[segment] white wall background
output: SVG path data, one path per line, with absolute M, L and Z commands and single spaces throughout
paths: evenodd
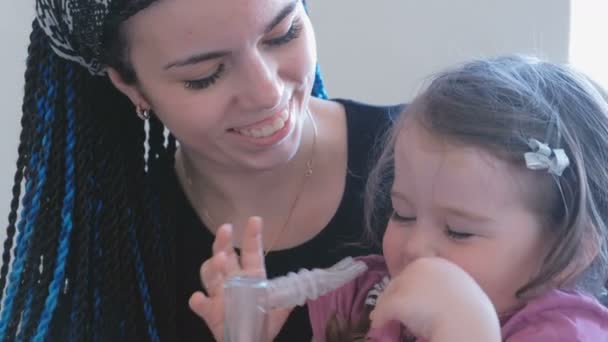
M 346 97 L 374 103 L 397 103 L 410 99 L 423 78 L 443 67 L 471 58 L 507 53 L 535 53 L 555 61 L 566 61 L 568 57 L 569 0 L 312 0 L 308 0 L 312 19 L 318 36 L 319 57 L 330 97 Z M 0 5 L 0 102 L 2 110 L 0 117 L 0 239 L 4 240 L 4 228 L 6 224 L 16 157 L 25 60 L 29 31 L 34 12 L 34 0 L 1 0 Z
M 444 67 L 474 57 L 480 57 L 506 53 L 533 53 L 551 60 L 561 62 L 566 61 L 568 56 L 569 18 L 569 0 L 325 0 L 309 0 L 310 13 L 316 28 L 320 62 L 324 73 L 329 95 L 335 97 L 347 97 L 380 103 L 401 102 L 412 97 L 421 80 Z
M 608 20 L 605 19 L 608 14 L 608 1 L 604 0 L 577 0 L 572 3 L 569 61 L 583 71 L 592 77 L 596 81 L 608 89 L 608 44 L 605 43 L 605 35 L 608 31 Z
M 20 132 L 21 102 L 23 93 L 25 62 L 32 20 L 34 16 L 34 0 L 0 0 L 0 144 L 0 247 L 4 240 L 10 201 L 12 197 L 11 189 L 13 185 L 13 178 L 16 166 L 18 138 Z

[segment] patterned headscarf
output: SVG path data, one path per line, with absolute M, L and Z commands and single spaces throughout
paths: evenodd
M 53 50 L 61 57 L 79 63 L 88 69 L 92 75 L 104 75 L 104 65 L 100 62 L 102 50 L 102 37 L 106 20 L 109 13 L 112 0 L 36 0 L 36 17 L 39 24 L 49 38 Z
M 110 16 L 124 20 L 152 3 L 152 0 L 36 0 L 36 20 L 49 38 L 53 50 L 61 57 L 78 63 L 86 68 L 93 75 L 105 75 L 105 66 L 102 62 L 102 53 L 103 36 Z M 319 68 L 317 64 L 312 94 L 318 97 L 327 98 L 321 77 Z M 302 2 L 306 8 L 306 1 Z

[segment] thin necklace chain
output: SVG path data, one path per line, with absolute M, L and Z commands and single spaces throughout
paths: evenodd
M 313 139 L 310 158 L 306 161 L 306 167 L 303 180 L 299 190 L 295 197 L 286 220 L 280 231 L 275 236 L 269 245 L 264 254 L 266 257 L 270 251 L 271 252 L 289 225 L 289 223 L 308 180 L 313 174 L 314 159 L 316 147 L 316 143 L 318 132 L 316 123 L 312 115 L 308 109 L 307 111 L 307 115 L 313 127 Z M 197 203 L 193 203 L 202 210 L 203 217 L 213 226 L 216 226 L 216 222 L 210 214 L 207 208 Z M 183 157 L 180 160 L 182 172 L 189 187 L 192 187 L 193 182 L 188 173 Z M 196 197 L 195 196 L 191 196 L 194 201 L 197 202 Z

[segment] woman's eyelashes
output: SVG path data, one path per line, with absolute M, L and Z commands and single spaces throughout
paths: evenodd
M 225 67 L 225 64 L 220 64 L 216 70 L 213 74 L 207 77 L 195 80 L 184 81 L 184 85 L 186 89 L 203 89 L 208 87 L 214 84 L 219 78 L 224 71 Z
M 284 45 L 298 38 L 300 35 L 302 29 L 301 20 L 295 19 L 286 33 L 278 37 L 270 39 L 263 43 L 271 47 L 276 47 Z M 207 88 L 213 85 L 221 76 L 225 69 L 225 64 L 221 63 L 214 73 L 207 77 L 195 80 L 189 80 L 184 82 L 185 89 L 199 90 Z
M 295 19 L 286 33 L 278 37 L 270 39 L 265 42 L 268 46 L 279 46 L 284 45 L 298 38 L 300 35 L 302 29 L 302 25 L 299 19 Z

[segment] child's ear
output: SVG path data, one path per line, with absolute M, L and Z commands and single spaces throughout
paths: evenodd
M 108 76 L 113 85 L 121 92 L 127 96 L 131 101 L 135 107 L 144 108 L 150 108 L 150 105 L 136 84 L 127 83 L 117 70 L 108 66 L 107 70 Z

